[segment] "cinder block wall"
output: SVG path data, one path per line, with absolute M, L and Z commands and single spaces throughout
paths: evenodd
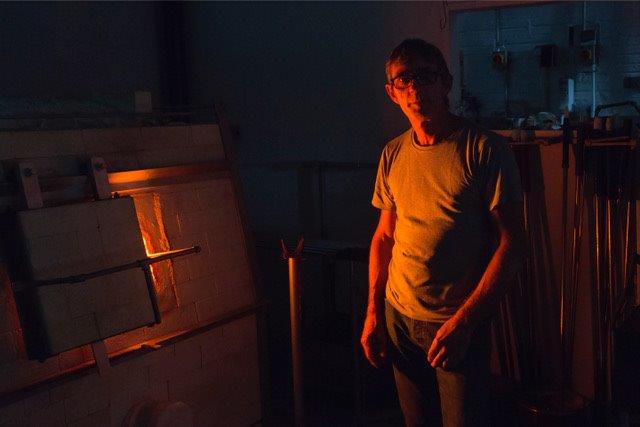
M 106 339 L 107 350 L 112 355 L 146 341 L 161 341 L 161 347 L 115 357 L 108 375 L 99 375 L 93 367 L 71 375 L 65 372 L 89 365 L 93 359 L 89 345 L 64 352 L 41 362 L 27 360 L 20 325 L 5 261 L 0 266 L 0 425 L 120 425 L 131 406 L 143 401 L 182 401 L 190 405 L 197 425 L 249 425 L 261 418 L 260 388 L 256 318 L 250 315 L 204 332 L 190 334 L 186 337 L 163 338 L 204 326 L 227 313 L 253 304 L 256 299 L 234 187 L 229 176 L 164 186 L 133 198 L 155 197 L 160 206 L 170 250 L 199 244 L 203 252 L 173 261 L 173 300 L 162 307 L 162 324 L 141 328 Z M 218 126 L 213 125 L 174 127 L 42 132 L 0 132 L 0 160 L 5 167 L 19 161 L 32 161 L 44 176 L 77 175 L 82 160 L 94 156 L 103 156 L 111 172 L 224 159 Z M 4 188 L 12 188 L 7 183 L 10 175 L 4 174 Z M 45 382 L 56 375 L 62 379 Z
M 575 82 L 575 103 L 579 112 L 586 112 L 592 101 L 592 85 L 591 66 L 580 62 L 578 46 L 569 46 L 569 27 L 576 26 L 582 30 L 583 14 L 583 2 L 555 2 L 557 3 L 527 6 L 475 11 L 455 12 L 452 17 L 450 63 L 454 77 L 451 106 L 456 107 L 460 101 L 460 53 L 464 62 L 464 83 L 470 96 L 478 97 L 482 105 L 480 115 L 485 118 L 505 113 L 505 71 L 493 68 L 490 58 L 496 39 L 507 48 L 509 60 L 508 83 L 509 112 L 511 117 L 523 116 L 541 111 L 548 111 L 558 115 L 565 102 L 564 94 L 566 86 L 564 80 L 571 77 Z M 586 2 L 586 29 L 598 29 L 599 58 L 596 75 L 596 105 L 630 100 L 640 103 L 640 91 L 622 87 L 624 76 L 640 76 L 640 2 Z M 555 44 L 558 50 L 557 65 L 548 69 L 539 67 L 540 45 Z M 634 114 L 632 109 L 622 110 L 611 110 L 602 113 Z

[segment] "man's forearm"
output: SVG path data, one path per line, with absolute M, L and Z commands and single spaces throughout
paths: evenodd
M 514 278 L 520 266 L 521 251 L 520 246 L 520 242 L 508 241 L 502 241 L 494 253 L 489 263 L 476 288 L 469 296 L 458 310 L 453 317 L 464 325 L 474 327 L 480 322 L 492 314 L 500 301 L 506 290 L 505 285 Z
M 384 301 L 386 284 L 388 276 L 388 268 L 391 258 L 392 249 L 394 244 L 393 239 L 381 237 L 374 237 L 371 244 L 369 262 L 369 292 L 367 310 L 367 314 L 374 314 L 378 315 L 382 313 L 384 309 Z

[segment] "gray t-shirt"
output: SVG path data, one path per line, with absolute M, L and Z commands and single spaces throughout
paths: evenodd
M 441 323 L 451 317 L 478 283 L 495 249 L 495 236 L 492 232 L 489 212 L 501 203 L 522 201 L 518 168 L 512 151 L 505 140 L 493 133 L 461 120 L 453 133 L 433 146 L 421 146 L 416 143 L 414 133 L 411 129 L 389 142 L 384 149 L 379 164 L 372 204 L 379 209 L 394 211 L 397 217 L 385 298 L 399 311 L 410 318 Z

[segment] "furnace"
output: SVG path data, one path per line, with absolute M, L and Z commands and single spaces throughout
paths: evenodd
M 0 159 L 7 172 L 0 207 L 3 211 L 6 254 L 2 302 L 10 315 L 0 319 L 3 344 L 0 360 L 0 419 L 36 423 L 44 419 L 62 424 L 99 418 L 114 424 L 158 412 L 162 408 L 177 408 L 199 425 L 215 417 L 226 424 L 251 424 L 261 418 L 260 366 L 257 321 L 261 307 L 247 241 L 235 171 L 222 144 L 220 124 L 181 124 L 177 125 L 0 133 Z M 24 400 L 38 398 L 37 407 L 27 409 Z

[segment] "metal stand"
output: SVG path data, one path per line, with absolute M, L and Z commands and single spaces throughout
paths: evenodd
M 283 254 L 283 258 L 288 260 L 289 285 L 291 337 L 292 365 L 295 427 L 299 427 L 304 426 L 304 398 L 303 375 L 302 358 L 300 310 L 301 306 L 299 272 L 299 264 L 305 239 L 301 238 L 298 243 L 296 249 L 292 252 L 287 249 L 282 239 L 281 243 Z

